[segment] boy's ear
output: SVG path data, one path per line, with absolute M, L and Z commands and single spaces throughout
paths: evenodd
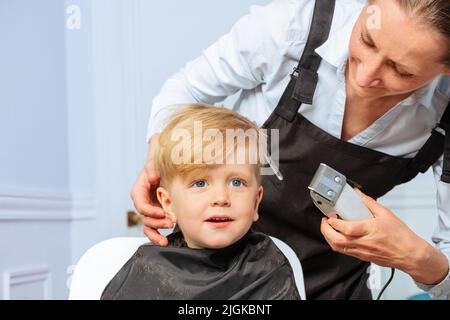
M 255 201 L 255 209 L 254 220 L 252 221 L 256 222 L 259 218 L 258 208 L 263 196 L 263 188 L 261 185 L 258 190 L 257 197 Z
M 170 198 L 169 192 L 164 188 L 162 187 L 158 187 L 156 191 L 157 198 L 163 209 L 169 216 L 173 223 L 176 223 L 176 217 L 174 213 L 173 214 L 172 202 Z

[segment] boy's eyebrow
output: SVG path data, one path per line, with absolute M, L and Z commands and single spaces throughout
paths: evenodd
M 210 175 L 208 173 L 204 173 L 202 172 L 201 174 L 197 172 L 196 173 L 187 175 L 183 179 L 185 183 L 189 183 L 196 180 L 207 179 Z
M 211 177 L 211 171 L 208 169 L 199 169 L 191 172 L 182 178 L 183 182 L 187 184 L 192 182 L 196 180 L 207 179 Z M 228 178 L 237 177 L 241 177 L 246 179 L 247 180 L 251 179 L 253 172 L 253 171 L 249 172 L 245 169 L 240 170 L 239 168 L 233 168 L 231 171 L 226 173 L 226 174 Z
M 247 171 L 243 171 L 233 170 L 235 171 L 231 171 L 228 175 L 231 177 L 236 176 L 242 176 L 247 179 L 249 179 L 250 176 L 251 178 L 251 173 L 245 172 Z

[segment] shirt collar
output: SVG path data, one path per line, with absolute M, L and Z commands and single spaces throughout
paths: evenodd
M 314 51 L 322 57 L 322 59 L 338 69 L 337 72 L 341 71 L 345 65 L 348 58 L 348 48 L 354 24 L 355 24 L 359 16 L 359 12 L 344 20 L 344 21 L 341 25 L 337 26 L 341 21 L 335 22 L 339 17 L 335 17 L 336 20 L 333 20 L 333 23 L 328 40 Z
M 402 104 L 407 105 L 413 105 L 420 104 L 428 108 L 430 108 L 433 106 L 432 102 L 433 98 L 439 79 L 439 77 L 438 77 L 425 86 L 421 88 L 418 89 L 402 102 Z

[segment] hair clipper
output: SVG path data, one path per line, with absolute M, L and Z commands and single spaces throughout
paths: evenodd
M 364 204 L 359 194 L 348 184 L 349 180 L 345 176 L 327 165 L 322 163 L 316 172 L 308 188 L 310 191 L 310 195 L 314 203 L 320 210 L 324 214 L 328 217 L 340 218 L 344 220 L 350 221 L 365 220 L 373 218 L 372 214 Z

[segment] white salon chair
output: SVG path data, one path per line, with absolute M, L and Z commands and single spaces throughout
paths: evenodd
M 144 237 L 142 238 L 115 238 L 101 242 L 95 245 L 86 252 L 79 261 L 72 277 L 69 300 L 99 300 L 104 289 L 110 281 L 123 266 L 132 256 L 141 245 L 148 243 L 148 239 Z M 285 243 L 278 239 L 271 237 L 274 242 L 287 258 L 294 272 L 295 280 L 299 293 L 302 299 L 306 299 L 302 267 L 300 262 L 297 256 L 291 248 Z

